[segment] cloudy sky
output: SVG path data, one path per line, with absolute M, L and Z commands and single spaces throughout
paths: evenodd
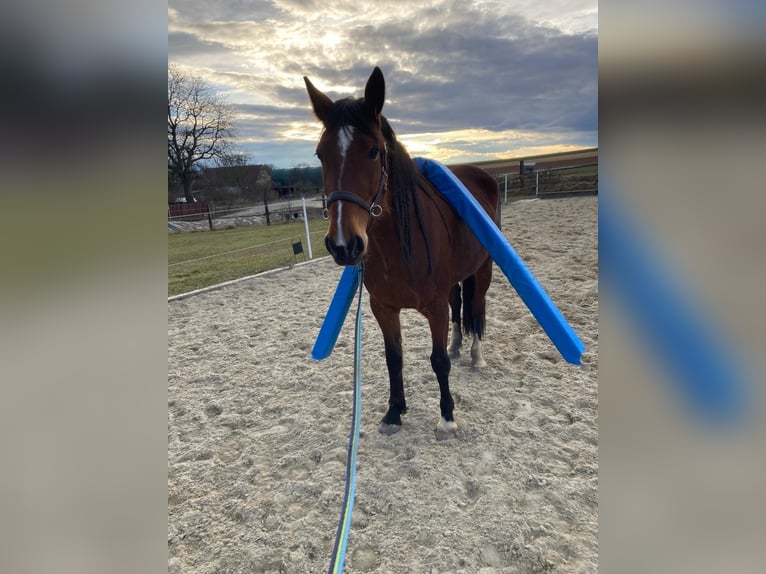
M 375 64 L 381 67 L 386 79 L 387 99 L 383 112 L 412 155 L 422 155 L 445 162 L 478 161 L 597 146 L 597 0 L 509 0 L 492 2 L 481 0 L 219 0 L 170 0 L 168 11 L 168 61 L 208 80 L 236 109 L 237 145 L 256 162 L 289 168 L 300 163 L 317 164 L 313 154 L 321 128 L 312 115 L 302 78 L 305 74 L 333 99 L 363 95 L 364 85 Z

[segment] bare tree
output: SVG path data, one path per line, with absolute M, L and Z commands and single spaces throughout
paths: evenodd
M 216 160 L 216 167 L 207 167 L 202 174 L 198 187 L 206 199 L 215 201 L 217 206 L 226 204 L 226 208 L 231 208 L 233 204 L 245 202 L 249 204 L 262 201 L 267 205 L 269 194 L 273 194 L 271 176 L 271 165 L 254 164 L 250 162 L 250 155 L 245 152 L 234 152 L 225 154 Z
M 220 166 L 229 168 L 227 175 L 229 179 L 240 192 L 241 196 L 250 201 L 263 201 L 267 225 L 271 223 L 269 208 L 269 201 L 277 196 L 273 188 L 272 175 L 273 166 L 261 164 L 251 164 L 249 154 L 245 152 L 228 153 L 218 161 Z
M 204 79 L 184 72 L 171 65 L 168 69 L 168 168 L 180 181 L 186 201 L 193 202 L 192 183 L 200 163 L 222 157 L 231 145 L 233 110 L 212 88 Z

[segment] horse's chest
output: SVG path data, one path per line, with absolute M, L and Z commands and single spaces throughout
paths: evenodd
M 372 296 L 382 303 L 395 307 L 418 307 L 421 300 L 419 291 L 406 270 L 398 266 L 383 263 L 378 265 L 367 263 L 365 273 L 365 285 Z

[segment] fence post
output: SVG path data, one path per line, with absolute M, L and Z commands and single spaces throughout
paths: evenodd
M 207 212 L 209 223 L 210 230 L 214 230 L 213 223 L 211 212 L 210 205 L 208 202 L 207 207 Z
M 309 260 L 313 259 L 309 228 L 307 213 L 306 199 L 302 196 L 302 205 L 306 236 L 307 238 L 308 256 Z
M 539 170 L 537 170 L 535 171 L 536 179 L 535 185 L 536 193 L 536 198 L 540 197 L 539 196 Z
M 506 173 L 504 177 L 504 202 L 507 206 L 508 200 L 507 201 L 508 190 L 508 174 Z

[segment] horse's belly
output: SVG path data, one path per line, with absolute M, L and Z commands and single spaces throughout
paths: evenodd
M 451 283 L 454 284 L 476 273 L 489 257 L 488 253 L 465 224 L 461 224 L 454 236 L 453 241 L 453 247 L 451 255 Z

